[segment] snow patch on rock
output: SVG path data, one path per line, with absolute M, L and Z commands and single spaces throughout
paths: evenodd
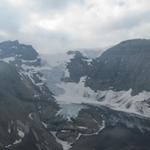
M 58 143 L 62 146 L 63 150 L 70 150 L 72 148 L 71 144 L 73 144 L 66 141 L 61 140 L 56 136 L 56 132 L 51 132 L 51 133 L 55 138 L 57 143 Z
M 18 135 L 19 137 L 24 138 L 25 135 L 24 132 L 19 129 L 17 129 L 18 133 Z
M 0 61 L 2 61 L 8 63 L 15 61 L 15 57 L 8 57 L 6 58 L 0 59 Z

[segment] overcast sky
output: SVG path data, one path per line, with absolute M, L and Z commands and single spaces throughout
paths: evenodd
M 99 48 L 108 46 L 113 45 L 123 40 L 134 38 L 150 38 L 150 0 L 0 0 L 0 41 L 9 40 L 13 40 L 17 39 L 24 43 L 32 44 L 39 52 L 44 53 L 53 53 L 66 51 L 71 49 L 82 48 Z

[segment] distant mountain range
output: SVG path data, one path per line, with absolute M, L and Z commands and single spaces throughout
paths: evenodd
M 101 150 L 150 150 L 150 145 L 149 141 L 150 137 L 150 51 L 150 40 L 140 39 L 135 39 L 122 42 L 106 50 L 75 50 L 60 54 L 50 55 L 39 55 L 31 45 L 26 45 L 22 44 L 17 41 L 7 41 L 0 43 L 0 149 L 9 150 Z

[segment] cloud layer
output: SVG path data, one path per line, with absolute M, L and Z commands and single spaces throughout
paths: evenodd
M 77 48 L 99 48 L 115 44 L 123 40 L 134 38 L 150 38 L 150 1 L 146 0 L 1 0 L 0 7 L 0 40 L 12 40 L 17 39 L 21 41 L 21 42 L 33 44 L 36 49 L 42 53 L 55 53 Z

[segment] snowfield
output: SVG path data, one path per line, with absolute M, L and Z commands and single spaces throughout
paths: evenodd
M 110 90 L 105 91 L 101 91 L 95 92 L 88 87 L 85 87 L 84 84 L 84 78 L 81 78 L 80 82 L 78 84 L 76 83 L 62 83 L 59 85 L 58 86 L 62 88 L 65 92 L 65 93 L 55 97 L 58 103 L 59 104 L 64 107 L 65 104 L 77 104 L 80 106 L 79 104 L 83 105 L 84 104 L 89 104 L 98 106 L 99 105 L 108 107 L 115 110 L 127 112 L 145 116 L 145 117 L 149 117 L 150 115 L 150 110 L 149 106 L 147 102 L 149 101 L 150 97 L 150 92 L 143 91 L 143 92 L 138 94 L 138 95 L 133 96 L 131 95 L 132 91 L 132 89 L 131 89 L 127 91 L 120 91 L 118 92 Z M 67 114 L 70 115 L 70 113 Z M 64 114 L 65 116 L 67 115 L 65 114 Z

